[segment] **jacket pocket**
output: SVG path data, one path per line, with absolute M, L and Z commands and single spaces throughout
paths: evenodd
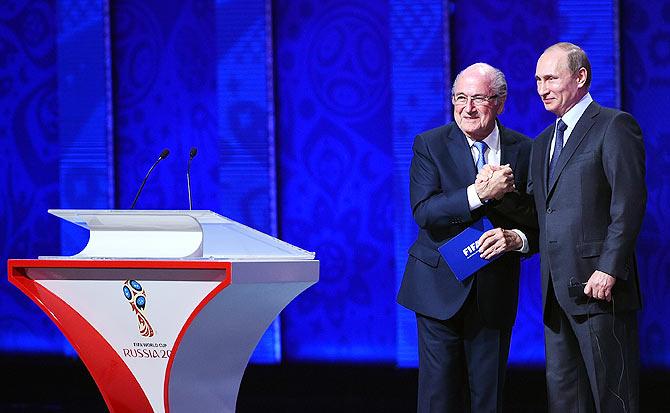
M 582 258 L 595 257 L 600 255 L 603 245 L 603 241 L 597 241 L 595 242 L 588 242 L 576 245 L 578 252 Z
M 439 251 L 423 246 L 419 244 L 415 244 L 410 247 L 409 251 L 409 255 L 414 257 L 420 261 L 432 267 L 437 268 L 438 266 L 441 255 Z

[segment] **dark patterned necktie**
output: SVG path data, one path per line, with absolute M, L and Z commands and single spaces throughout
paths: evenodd
M 549 182 L 553 177 L 554 171 L 563 148 L 564 137 L 564 133 L 568 126 L 559 118 L 556 129 L 556 134 L 554 148 L 552 155 L 551 161 L 549 165 Z

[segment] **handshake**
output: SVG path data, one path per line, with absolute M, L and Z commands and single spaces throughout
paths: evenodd
M 499 200 L 507 193 L 515 191 L 514 179 L 513 172 L 509 164 L 497 166 L 486 164 L 477 175 L 474 185 L 476 193 L 482 202 L 487 201 L 492 199 Z
M 509 164 L 505 165 L 497 166 L 486 164 L 477 175 L 474 185 L 477 195 L 482 202 L 487 201 L 492 199 L 499 200 L 507 193 L 516 191 L 514 180 L 513 172 Z M 484 259 L 488 260 L 498 255 L 508 251 L 519 250 L 524 247 L 524 242 L 517 230 L 511 230 L 498 228 L 484 232 L 478 241 L 480 256 Z

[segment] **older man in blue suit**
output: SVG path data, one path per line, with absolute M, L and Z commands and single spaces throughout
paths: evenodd
M 415 138 L 410 173 L 410 196 L 413 215 L 419 227 L 418 238 L 411 247 L 398 298 L 399 303 L 416 313 L 418 332 L 419 364 L 418 412 L 501 412 L 503 386 L 511 333 L 517 310 L 520 260 L 536 235 L 536 220 L 531 198 L 525 193 L 531 142 L 526 136 L 502 126 L 496 119 L 502 112 L 507 94 L 507 87 L 504 74 L 490 65 L 479 63 L 466 68 L 457 76 L 452 89 L 455 122 L 421 133 Z M 484 215 L 498 228 L 484 234 L 480 240 L 482 256 L 487 258 L 505 254 L 463 281 L 458 280 L 444 261 L 437 249 Z M 475 178 L 488 165 L 485 178 Z

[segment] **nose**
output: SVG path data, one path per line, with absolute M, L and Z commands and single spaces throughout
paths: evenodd
M 542 80 L 538 80 L 537 83 L 537 91 L 540 96 L 542 96 L 546 94 L 547 93 L 546 88 L 545 82 Z
M 476 108 L 473 98 L 470 97 L 469 96 L 465 107 L 468 112 L 473 112 Z

